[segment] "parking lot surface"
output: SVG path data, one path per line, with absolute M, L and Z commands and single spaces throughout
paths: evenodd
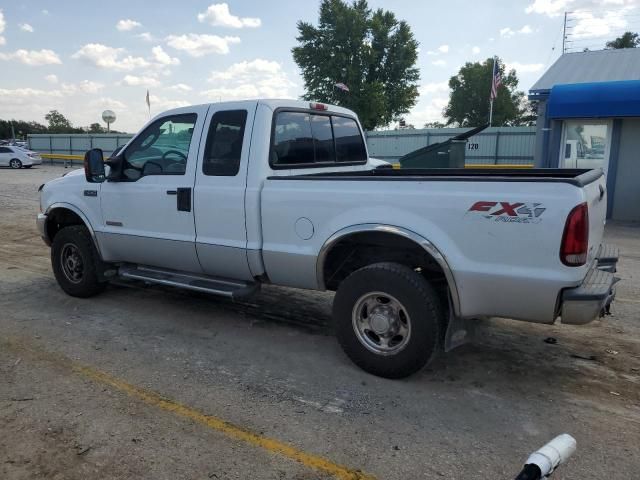
M 236 303 L 213 297 L 160 287 L 118 283 L 96 298 L 83 300 L 66 296 L 57 286 L 50 268 L 49 251 L 34 230 L 38 207 L 37 186 L 68 171 L 59 166 L 44 166 L 26 170 L 0 170 L 0 479 L 130 479 L 296 479 L 345 478 L 412 479 L 513 478 L 530 452 L 560 433 L 571 433 L 578 441 L 577 453 L 555 478 L 637 479 L 640 463 L 640 226 L 608 224 L 606 240 L 621 247 L 618 295 L 611 316 L 582 327 L 536 325 L 506 320 L 479 321 L 476 341 L 439 357 L 429 368 L 406 380 L 390 381 L 367 375 L 349 362 L 332 336 L 330 318 L 331 294 L 267 287 L 251 301 Z

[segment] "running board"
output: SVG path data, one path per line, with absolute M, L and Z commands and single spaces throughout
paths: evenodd
M 123 278 L 170 286 L 222 296 L 234 299 L 246 297 L 250 296 L 258 290 L 260 284 L 254 283 L 248 283 L 230 280 L 209 276 L 143 266 L 127 266 L 121 266 L 118 270 L 118 275 Z

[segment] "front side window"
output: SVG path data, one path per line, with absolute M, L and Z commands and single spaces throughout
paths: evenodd
M 197 114 L 183 114 L 166 117 L 158 120 L 145 129 L 124 152 L 124 162 L 123 175 L 130 180 L 136 180 L 142 176 L 155 175 L 184 175 L 186 171 L 187 159 L 194 128 L 197 118 Z
M 240 164 L 245 127 L 247 116 L 247 110 L 237 110 L 233 111 L 223 111 L 215 113 L 212 117 L 206 144 L 203 165 L 203 174 L 213 176 L 234 176 L 238 173 Z
M 270 162 L 272 166 L 281 168 L 298 166 L 309 167 L 315 164 L 322 165 L 333 164 L 337 162 L 346 163 L 365 163 L 367 159 L 366 150 L 361 132 L 356 121 L 352 118 L 335 115 L 293 111 L 282 111 L 277 113 L 275 119 L 272 146 L 270 154 Z

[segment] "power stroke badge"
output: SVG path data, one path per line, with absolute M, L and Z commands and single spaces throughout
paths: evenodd
M 467 210 L 466 215 L 471 215 L 491 221 L 510 223 L 540 223 L 542 220 L 542 216 L 546 209 L 541 203 L 530 203 L 518 202 L 514 203 L 498 201 L 477 201 Z

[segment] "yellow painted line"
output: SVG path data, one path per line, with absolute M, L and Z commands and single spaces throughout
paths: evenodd
M 205 426 L 228 437 L 282 456 L 295 461 L 309 468 L 327 473 L 340 480 L 376 480 L 373 476 L 332 462 L 322 457 L 307 453 L 288 444 L 245 429 L 217 417 L 205 414 L 199 411 L 149 390 L 133 385 L 110 374 L 89 366 L 81 364 L 61 355 L 28 348 L 24 344 L 7 339 L 1 342 L 6 344 L 10 347 L 31 353 L 36 357 L 70 369 L 74 372 L 87 378 L 97 383 L 107 385 L 118 391 L 122 392 L 147 404 Z
M 58 159 L 73 160 L 84 160 L 84 156 L 78 155 L 56 154 L 39 153 L 42 158 Z

